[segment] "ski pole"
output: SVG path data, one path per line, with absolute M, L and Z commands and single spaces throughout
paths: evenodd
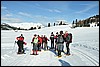
M 31 41 L 30 50 L 30 55 L 31 53 L 31 49 L 32 45 L 31 47 L 32 43 Z
M 14 43 L 14 44 L 12 52 L 13 52 L 14 49 L 16 44 L 16 40 Z
M 15 45 L 17 42 L 15 41 L 14 46 L 15 48 Z

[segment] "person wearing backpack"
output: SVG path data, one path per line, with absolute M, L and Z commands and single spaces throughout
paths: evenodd
M 47 49 L 48 51 L 48 46 L 47 43 L 49 42 L 46 42 L 50 40 L 44 35 L 43 39 L 44 49 L 45 51 Z
M 18 42 L 16 42 L 18 46 L 18 50 L 17 54 L 20 54 L 24 53 L 25 55 L 25 52 L 23 44 L 27 45 L 26 44 L 28 43 L 24 42 L 24 38 L 22 33 L 21 36 L 17 37 L 16 36 L 17 41 Z
M 64 37 L 62 33 L 62 32 L 61 30 L 59 35 L 58 33 L 57 42 L 58 53 L 58 57 L 61 57 L 61 54 L 64 42 Z
M 66 55 L 70 55 L 70 50 L 69 45 L 72 41 L 72 34 L 70 32 L 69 34 L 67 30 L 64 35 L 65 40 L 66 44 L 66 48 L 67 50 Z
M 50 36 L 51 44 L 51 49 L 55 48 L 54 47 L 54 36 L 53 31 Z
M 34 55 L 39 55 L 37 54 L 37 50 L 38 40 L 38 36 L 35 34 L 33 38 L 31 43 L 33 44 L 33 50 L 32 48 L 33 54 Z

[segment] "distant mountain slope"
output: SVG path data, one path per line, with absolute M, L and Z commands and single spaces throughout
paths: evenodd
M 10 29 L 17 30 L 28 30 L 39 29 L 43 27 L 45 27 L 40 23 L 2 23 L 1 26 L 1 30 L 12 30 Z

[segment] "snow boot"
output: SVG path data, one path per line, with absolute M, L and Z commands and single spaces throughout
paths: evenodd
M 61 50 L 58 50 L 58 56 L 61 57 Z
M 47 49 L 48 51 L 48 47 L 47 45 Z
M 34 49 L 33 51 L 32 49 L 33 53 L 32 53 L 34 56 Z
M 39 55 L 37 53 L 37 49 L 36 51 L 36 55 Z

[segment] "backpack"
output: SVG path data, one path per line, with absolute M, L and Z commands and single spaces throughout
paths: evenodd
M 66 42 L 67 42 L 71 43 L 72 41 L 72 34 L 70 33 L 67 34 L 69 35 L 65 38 Z
M 34 38 L 34 39 L 33 43 L 37 44 L 38 42 L 38 38 Z
M 63 43 L 64 41 L 63 35 L 58 35 L 57 39 L 57 43 Z

